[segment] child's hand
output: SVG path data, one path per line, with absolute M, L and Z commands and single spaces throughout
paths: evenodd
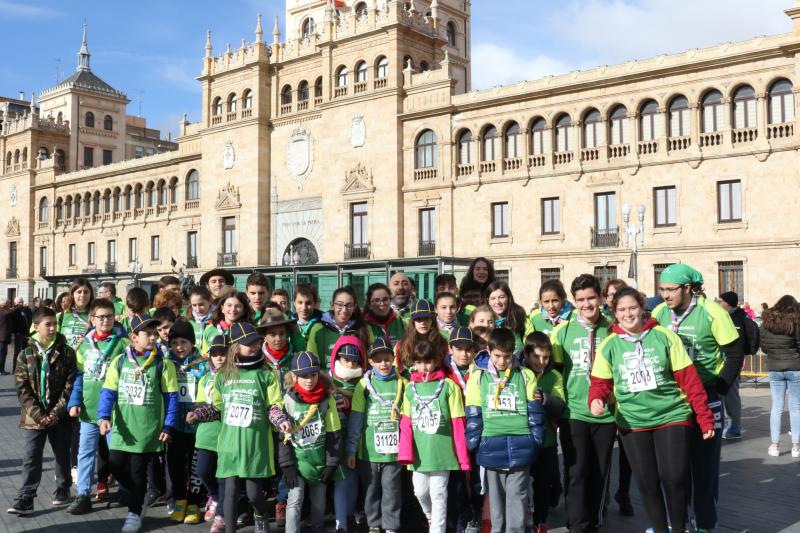
M 100 435 L 104 436 L 108 434 L 111 430 L 111 425 L 110 421 L 106 420 L 101 420 L 99 423 L 99 429 Z
M 352 456 L 348 456 L 346 461 L 348 469 L 355 469 L 356 465 L 356 458 Z
M 75 406 L 71 408 L 70 407 L 69 414 L 71 417 L 76 418 L 80 415 L 81 411 L 81 409 L 79 406 Z
M 537 389 L 535 392 L 534 400 L 541 402 L 543 401 L 543 394 L 541 389 Z
M 595 416 L 601 416 L 605 408 L 605 402 L 600 399 L 596 399 L 591 402 L 590 409 L 591 413 Z
M 280 430 L 280 431 L 286 434 L 290 434 L 293 428 L 292 424 L 290 421 L 286 420 L 277 425 Z
M 703 433 L 703 438 L 704 440 L 708 440 L 712 439 L 715 435 L 715 431 L 713 429 Z
M 186 418 L 186 422 L 191 425 L 193 425 L 197 423 L 198 418 L 196 414 L 192 411 L 191 411 L 187 413 Z
M 162 431 L 159 436 L 159 441 L 166 443 L 170 442 L 171 440 L 171 436 L 166 432 Z
M 53 420 L 51 416 L 47 415 L 41 418 L 39 423 L 40 425 L 45 427 L 49 427 L 53 424 Z

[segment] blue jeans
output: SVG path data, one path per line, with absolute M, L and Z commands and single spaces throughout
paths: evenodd
M 77 490 L 79 496 L 89 496 L 94 479 L 96 457 L 100 437 L 98 424 L 84 422 L 80 422 L 80 436 L 77 466 L 78 470 L 77 479 Z M 110 447 L 111 439 L 111 431 L 105 437 Z
M 344 479 L 335 481 L 334 492 L 334 505 L 336 524 L 336 530 L 341 529 L 348 530 L 348 517 L 353 516 L 355 512 L 356 501 L 358 496 L 359 486 L 358 481 L 359 479 L 357 470 L 348 468 L 343 464 L 341 468 L 344 474 Z
M 786 391 L 788 390 L 789 396 L 788 402 L 792 444 L 800 444 L 800 371 L 770 371 L 769 373 L 772 402 L 770 420 L 771 443 L 779 443 L 782 416 Z

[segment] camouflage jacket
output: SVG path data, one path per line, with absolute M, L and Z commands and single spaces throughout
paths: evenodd
M 60 422 L 68 419 L 67 405 L 77 373 L 76 352 L 66 344 L 66 338 L 59 333 L 49 355 L 49 367 L 46 386 L 46 406 L 41 400 L 41 389 L 40 376 L 43 362 L 32 339 L 28 339 L 28 346 L 18 355 L 15 377 L 17 394 L 21 405 L 20 428 L 43 430 L 44 426 L 40 424 L 41 419 L 48 415 L 54 416 Z

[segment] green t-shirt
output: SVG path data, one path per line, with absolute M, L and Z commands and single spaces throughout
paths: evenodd
M 217 444 L 221 427 L 221 423 L 218 419 L 214 421 L 205 422 L 198 425 L 196 430 L 195 445 L 196 448 L 216 452 L 217 450 Z M 214 376 L 209 372 L 204 375 L 198 384 L 197 399 L 197 403 L 202 404 L 209 404 L 213 401 L 214 391 Z
M 163 450 L 163 443 L 158 440 L 164 421 L 164 403 L 162 393 L 177 392 L 177 381 L 175 368 L 172 362 L 166 359 L 162 361 L 163 368 L 160 377 L 158 373 L 159 364 L 155 360 L 140 373 L 136 371 L 147 361 L 147 356 L 136 356 L 138 366 L 131 362 L 126 354 L 133 351 L 129 346 L 126 352 L 116 357 L 108 369 L 103 387 L 118 393 L 112 416 L 112 441 L 109 449 L 137 453 L 155 453 Z
M 594 377 L 613 380 L 615 401 L 614 414 L 618 426 L 628 430 L 645 429 L 687 421 L 691 415 L 691 409 L 676 381 L 673 373 L 688 367 L 692 364 L 678 336 L 662 326 L 656 326 L 642 338 L 643 357 L 639 357 L 636 352 L 636 344 L 613 333 L 603 341 L 599 347 L 592 371 Z
M 115 318 L 117 321 L 122 323 L 125 318 L 127 318 L 128 313 L 128 309 L 126 304 L 120 297 L 115 297 L 113 301 L 114 308 L 115 312 Z
M 227 376 L 221 373 L 216 374 L 214 384 L 213 403 L 220 411 L 221 426 L 218 443 L 217 477 L 264 478 L 272 477 L 275 473 L 273 441 L 269 419 L 270 406 L 276 405 L 283 408 L 283 402 L 275 373 L 266 366 L 266 364 L 254 369 L 239 368 L 236 375 Z
M 291 440 L 299 473 L 306 480 L 313 483 L 320 483 L 322 472 L 326 466 L 326 433 L 342 430 L 334 398 L 329 395 L 321 404 L 306 404 L 288 392 L 284 397 L 284 403 L 285 411 L 296 430 L 292 435 Z M 317 405 L 316 411 L 303 426 L 299 427 L 311 409 L 313 405 Z M 341 470 L 337 469 L 337 479 L 343 479 Z
M 64 335 L 68 345 L 77 352 L 79 346 L 83 340 L 90 326 L 89 321 L 89 316 L 88 311 L 72 311 L 70 312 L 62 312 L 57 314 L 56 321 L 58 325 L 58 332 Z
M 312 319 L 304 323 L 297 322 L 297 329 L 290 333 L 290 342 L 292 347 L 295 352 L 305 351 L 307 347 L 309 335 L 312 328 L 315 324 L 319 323 L 319 319 L 313 318 Z
M 720 347 L 736 341 L 738 337 L 738 332 L 731 319 L 730 314 L 714 301 L 710 301 L 699 295 L 696 305 L 693 309 L 680 324 L 677 332 L 690 358 L 695 365 L 705 387 L 710 387 L 715 385 L 724 363 Z M 672 323 L 672 312 L 665 302 L 653 309 L 652 317 L 665 327 L 669 328 Z
M 587 329 L 579 321 L 577 314 L 573 314 L 572 318 L 556 326 L 551 335 L 551 342 L 553 346 L 552 359 L 556 365 L 563 365 L 563 374 L 566 386 L 566 406 L 564 418 L 578 420 L 590 423 L 614 423 L 613 415 L 607 410 L 599 417 L 594 417 L 589 410 L 588 401 L 588 395 L 592 362 Z M 595 333 L 595 351 L 603 339 L 608 336 L 611 323 L 609 319 L 601 314 Z
M 509 436 L 522 436 L 530 434 L 530 428 L 528 424 L 528 401 L 533 401 L 537 385 L 536 376 L 527 368 L 512 368 L 505 386 L 498 388 L 499 381 L 506 374 L 500 371 L 496 379 L 488 370 L 476 370 L 472 372 L 467 383 L 466 400 L 466 405 L 480 407 L 483 421 L 482 437 Z
M 365 413 L 365 425 L 359 446 L 358 455 L 359 459 L 373 463 L 396 463 L 399 443 L 399 417 L 393 406 L 399 406 L 402 402 L 405 380 L 397 377 L 386 381 L 375 379 L 370 376 L 364 376 L 357 385 L 354 392 L 352 402 L 352 412 Z M 366 383 L 368 378 L 378 398 L 369 391 Z
M 553 333 L 552 332 L 556 326 L 553 322 L 545 319 L 542 313 L 547 312 L 542 309 L 537 309 L 530 313 L 526 321 L 525 337 L 536 331 L 542 332 L 549 336 Z M 573 318 L 576 311 L 574 310 L 569 314 L 567 319 L 559 322 L 559 323 Z
M 405 388 L 402 410 L 402 414 L 410 418 L 412 423 L 414 447 L 414 463 L 408 467 L 411 471 L 430 472 L 460 470 L 458 459 L 456 455 L 451 419 L 465 416 L 461 388 L 450 379 L 444 379 L 439 394 L 435 395 L 441 381 L 433 381 L 410 384 Z
M 394 347 L 396 343 L 405 337 L 406 328 L 406 324 L 400 317 L 395 314 L 393 320 L 387 324 L 379 324 L 373 321 L 367 321 L 371 333 L 374 338 L 383 337 L 387 339 L 392 347 Z
M 106 339 L 98 342 L 93 339 L 85 339 L 79 346 L 77 353 L 77 371 L 83 374 L 82 407 L 79 418 L 81 422 L 98 424 L 97 413 L 100 391 L 103 386 L 110 364 L 118 355 L 122 354 L 130 343 L 129 339 L 111 335 Z
M 565 401 L 565 396 L 562 375 L 556 370 L 551 368 L 542 374 L 537 376 L 537 389 L 541 389 L 545 393 L 551 396 Z M 556 430 L 558 426 L 558 419 L 548 417 L 547 425 L 545 423 L 545 435 L 542 447 L 551 447 L 556 445 Z
M 214 337 L 219 334 L 217 329 L 209 323 L 205 325 L 191 318 L 188 322 L 192 325 L 195 335 L 195 345 L 202 356 L 207 356 L 209 348 Z

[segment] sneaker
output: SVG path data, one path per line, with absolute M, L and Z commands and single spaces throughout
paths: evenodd
M 98 482 L 96 496 L 96 500 L 100 502 L 106 502 L 109 498 L 109 491 L 107 482 L 103 481 Z
M 172 513 L 173 513 L 175 509 L 175 505 L 174 501 L 166 501 L 166 512 L 169 517 Z
M 209 522 L 213 521 L 216 515 L 216 511 L 218 503 L 214 500 L 209 497 L 206 507 L 204 518 L 205 522 Z
M 69 489 L 57 489 L 54 494 L 53 502 L 52 500 L 53 505 L 63 505 L 69 503 L 70 499 L 70 493 Z
M 175 501 L 173 510 L 169 514 L 170 519 L 172 522 L 181 523 L 183 522 L 186 516 L 187 512 L 187 500 L 184 499 L 180 500 Z
M 77 484 L 78 471 L 77 466 L 73 466 L 71 469 L 71 474 L 72 484 Z
M 474 520 L 469 522 L 468 523 L 464 529 L 464 533 L 480 533 L 480 524 L 478 521 Z M 388 530 L 387 533 L 389 533 Z
M 791 457 L 794 458 L 800 458 L 800 446 L 796 445 L 793 445 L 791 452 Z
M 10 514 L 14 514 L 22 516 L 26 516 L 32 514 L 34 510 L 33 497 L 24 497 L 15 499 L 12 507 L 8 508 L 7 513 Z
M 275 520 L 276 526 L 285 526 L 286 522 L 286 507 L 287 507 L 286 503 L 278 502 L 275 507 Z
M 214 516 L 211 524 L 210 533 L 225 533 L 225 525 L 224 518 L 220 516 Z
M 77 496 L 67 508 L 66 512 L 73 515 L 80 515 L 88 513 L 92 511 L 92 505 L 91 500 L 89 496 Z
M 369 528 L 369 533 L 381 533 L 381 528 L 377 527 L 373 528 Z
M 654 533 L 654 529 L 652 528 L 647 528 L 646 531 L 646 533 Z M 672 533 L 672 529 L 670 525 L 668 528 L 669 533 Z M 706 530 L 696 530 L 696 532 L 704 531 L 708 531 Z
M 269 525 L 268 520 L 266 515 L 260 516 L 254 513 L 254 533 L 269 533 Z
M 131 512 L 128 512 L 126 519 L 123 526 L 121 530 L 122 533 L 137 533 L 141 529 L 142 523 L 141 516 Z
M 196 524 L 200 523 L 201 519 L 201 515 L 199 507 L 196 505 L 192 504 L 187 507 L 183 523 L 188 524 Z
M 768 449 L 768 455 L 774 457 L 779 457 L 780 453 L 779 445 L 777 444 L 771 444 Z
M 722 438 L 725 440 L 736 440 L 742 438 L 742 434 L 740 430 L 736 430 L 729 428 L 723 432 Z
M 251 511 L 247 510 L 237 515 L 237 526 L 241 527 L 246 526 L 252 523 L 252 516 Z
M 148 493 L 146 500 L 146 505 L 149 507 L 164 505 L 166 501 L 163 494 L 153 493 Z

